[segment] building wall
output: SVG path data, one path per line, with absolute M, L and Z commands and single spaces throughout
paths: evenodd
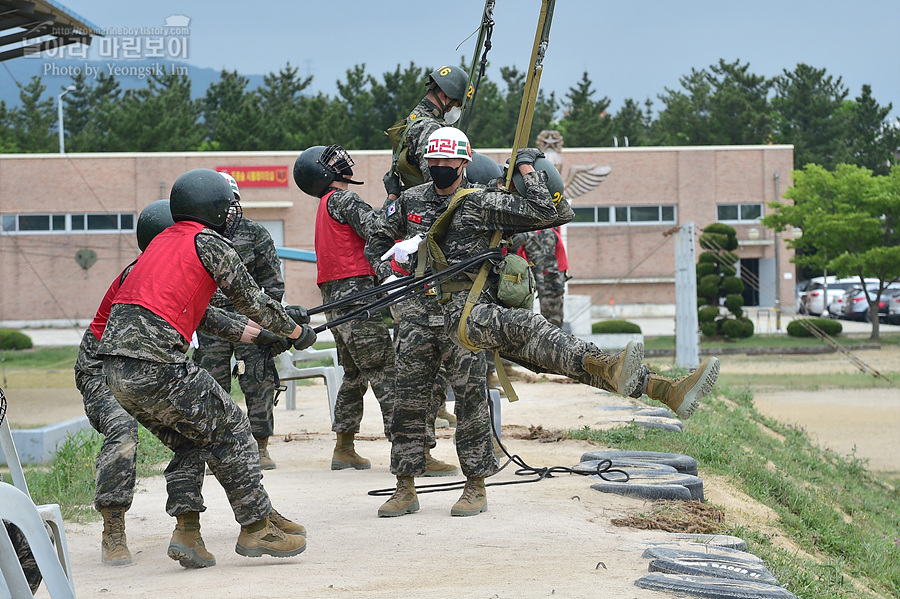
M 611 165 L 612 171 L 599 187 L 572 202 L 574 206 L 655 204 L 676 205 L 678 223 L 696 222 L 698 229 L 716 220 L 716 203 L 763 202 L 775 199 L 773 175 L 780 172 L 782 192 L 790 177 L 793 149 L 789 146 L 748 146 L 742 147 L 583 149 L 563 150 L 563 177 L 571 165 Z M 207 153 L 0 155 L 0 214 L 138 212 L 149 203 L 167 196 L 174 180 L 189 169 L 231 166 L 287 166 L 289 174 L 297 152 L 247 153 Z M 139 254 L 134 234 L 115 233 L 73 234 L 0 235 L 0 323 L 81 322 L 91 319 L 111 280 Z M 589 294 L 594 304 L 674 303 L 674 270 L 672 238 L 663 236 L 673 225 L 566 226 L 570 263 L 569 293 Z M 312 251 L 317 200 L 301 193 L 291 180 L 282 187 L 242 187 L 243 214 L 251 219 L 284 221 L 285 246 Z M 381 180 L 390 163 L 389 151 L 354 151 L 354 178 L 368 183 L 353 189 L 375 208 L 380 208 L 385 198 Z M 312 263 L 285 261 L 286 301 L 312 306 L 321 304 Z M 771 234 L 759 225 L 760 239 L 749 242 L 749 225 L 736 227 L 745 243 L 738 253 L 743 257 L 773 258 Z M 98 261 L 85 271 L 74 261 L 77 250 L 94 249 Z M 782 305 L 793 305 L 794 290 L 792 279 L 781 286 Z M 793 273 L 789 250 L 780 255 L 781 273 Z M 483 153 L 503 164 L 508 151 L 486 149 Z

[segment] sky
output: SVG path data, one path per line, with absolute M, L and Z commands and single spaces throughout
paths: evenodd
M 597 98 L 608 97 L 614 114 L 626 99 L 653 99 L 656 111 L 662 106 L 656 97 L 667 89 L 680 89 L 679 79 L 694 69 L 707 68 L 721 60 L 747 62 L 752 73 L 773 78 L 803 62 L 842 79 L 851 99 L 860 95 L 862 84 L 871 84 L 875 100 L 883 106 L 892 103 L 891 117 L 900 116 L 900 51 L 896 48 L 900 23 L 900 0 L 557 0 L 540 86 L 565 103 L 565 95 L 587 71 Z M 259 75 L 279 70 L 289 62 L 314 79 L 309 89 L 336 96 L 336 80 L 346 80 L 346 70 L 360 63 L 379 80 L 383 73 L 413 62 L 418 66 L 471 63 L 476 36 L 485 1 L 473 0 L 403 2 L 396 0 L 215 0 L 156 0 L 149 2 L 114 0 L 59 0 L 63 5 L 101 28 L 161 27 L 172 14 L 190 17 L 186 62 L 199 67 L 235 70 L 246 75 Z M 488 76 L 500 82 L 500 66 L 529 67 L 541 0 L 496 0 Z

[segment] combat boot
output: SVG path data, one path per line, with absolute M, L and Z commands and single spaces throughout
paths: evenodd
M 630 396 L 642 381 L 643 343 L 638 341 L 630 341 L 622 352 L 612 354 L 601 351 L 585 355 L 582 361 L 585 371 L 599 378 L 618 394 L 622 396 Z
M 170 558 L 179 562 L 184 568 L 201 568 L 214 566 L 216 562 L 215 558 L 206 548 L 200 533 L 200 513 L 195 511 L 176 515 L 176 524 L 167 553 Z
M 432 456 L 429 449 L 426 449 L 426 469 L 423 476 L 428 477 L 434 477 L 453 476 L 457 475 L 459 471 L 458 467 L 455 466 L 437 459 Z
M 449 412 L 446 407 L 446 403 L 443 403 L 437 414 L 437 418 L 447 420 L 449 427 L 455 428 L 457 425 L 457 418 L 455 414 Z
M 124 514 L 127 508 L 115 508 L 108 507 L 100 509 L 104 524 L 101 547 L 101 561 L 104 565 L 113 566 L 126 565 L 132 563 L 132 557 L 126 543 L 125 523 Z
M 649 397 L 665 404 L 681 418 L 686 420 L 693 414 L 702 399 L 714 389 L 719 371 L 720 364 L 718 358 L 712 357 L 703 362 L 695 371 L 688 375 L 675 379 L 650 373 L 646 393 Z
M 261 520 L 242 527 L 235 548 L 237 554 L 247 557 L 260 557 L 265 554 L 275 557 L 290 557 L 302 553 L 306 547 L 306 539 L 301 534 L 287 534 L 275 526 L 268 517 Z
M 371 462 L 356 453 L 354 445 L 355 433 L 337 433 L 337 439 L 332 458 L 331 469 L 336 470 L 351 468 L 362 470 L 371 468 Z
M 267 470 L 276 469 L 276 463 L 271 457 L 268 451 L 268 445 L 269 437 L 255 437 L 259 449 L 260 465 L 260 470 Z
M 451 510 L 451 516 L 473 516 L 487 511 L 486 491 L 483 477 L 468 477 L 462 495 L 458 501 L 454 504 Z
M 416 512 L 420 509 L 414 484 L 414 477 L 397 476 L 397 487 L 392 497 L 381 506 L 378 511 L 378 517 L 394 517 Z
M 268 517 L 270 522 L 279 529 L 289 535 L 299 535 L 305 537 L 307 536 L 307 532 L 304 526 L 289 520 L 283 516 L 274 509 L 272 509 Z

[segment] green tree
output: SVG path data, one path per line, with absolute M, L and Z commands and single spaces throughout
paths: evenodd
M 92 85 L 83 74 L 72 76 L 72 84 L 76 89 L 70 92 L 64 97 L 65 123 L 67 134 L 66 149 L 73 152 L 102 152 L 111 150 L 110 138 L 111 124 L 110 119 L 121 99 L 122 92 L 119 83 L 113 76 L 100 72 Z
M 383 124 L 371 89 L 376 80 L 365 72 L 365 64 L 359 64 L 346 71 L 346 81 L 336 81 L 339 95 L 348 112 L 350 137 L 347 141 L 348 147 L 360 149 L 369 149 L 389 147 L 390 143 L 387 137 L 383 133 L 386 128 Z
M 264 85 L 257 88 L 256 92 L 262 117 L 259 129 L 259 142 L 261 150 L 301 150 L 305 148 L 298 136 L 303 134 L 298 130 L 300 113 L 299 106 L 303 91 L 311 84 L 312 77 L 299 77 L 299 69 L 288 64 L 277 73 L 270 73 L 264 76 Z
M 207 141 L 203 149 L 226 151 L 254 151 L 264 149 L 258 134 L 263 116 L 258 103 L 258 96 L 246 90 L 249 80 L 234 71 L 222 70 L 219 81 L 210 84 L 201 103 L 204 125 L 206 129 Z
M 582 78 L 575 86 L 570 88 L 566 96 L 568 102 L 565 106 L 565 114 L 559 123 L 559 128 L 563 135 L 567 147 L 600 147 L 612 145 L 614 125 L 612 120 L 606 111 L 610 103 L 609 99 L 605 96 L 596 101 L 592 99 L 596 92 L 591 88 L 592 84 L 587 72 L 583 72 Z
M 711 72 L 709 79 L 713 92 L 710 98 L 710 139 L 713 144 L 743 145 L 760 144 L 770 141 L 773 130 L 770 105 L 767 97 L 772 86 L 772 82 L 766 78 L 749 72 L 749 63 L 742 64 L 738 61 L 729 64 L 720 59 L 718 64 L 710 67 Z
M 704 228 L 699 238 L 700 247 L 704 250 L 700 255 L 696 267 L 698 284 L 697 289 L 701 330 L 704 336 L 711 337 L 721 336 L 732 339 L 745 338 L 753 335 L 753 322 L 746 318 L 742 309 L 744 284 L 740 277 L 736 276 L 736 268 L 739 258 L 734 252 L 738 247 L 736 231 L 733 227 L 720 223 L 712 223 Z M 721 314 L 720 307 L 723 303 L 730 314 Z
M 810 163 L 819 164 L 832 171 L 839 164 L 848 160 L 849 154 L 845 141 L 848 126 L 846 112 L 840 109 L 848 93 L 839 76 L 837 80 L 826 74 L 825 69 L 816 69 L 800 62 L 793 72 L 785 71 L 773 80 L 775 95 L 771 101 L 775 114 L 776 142 L 794 145 L 794 166 L 798 169 Z
M 885 287 L 900 276 L 900 166 L 894 166 L 887 176 L 874 176 L 870 170 L 854 165 L 841 164 L 832 172 L 817 164 L 807 164 L 803 170 L 793 172 L 794 185 L 785 191 L 784 197 L 794 203 L 771 202 L 770 206 L 776 211 L 762 219 L 764 225 L 780 231 L 788 227 L 800 227 L 803 235 L 788 242 L 795 251 L 794 263 L 819 269 L 825 268 L 839 277 L 859 277 L 861 286 L 865 288 L 864 277 L 878 278 L 879 284 L 876 293 L 866 292 L 872 323 L 872 339 L 879 339 L 878 303 Z
M 467 133 L 476 149 L 489 147 L 498 148 L 511 147 L 513 143 L 525 88 L 526 74 L 513 67 L 500 67 L 500 73 L 506 90 L 485 77 L 481 82 L 471 124 Z M 535 104 L 531 128 L 527 145 L 534 146 L 537 136 L 541 130 L 552 128 L 553 117 L 558 109 L 558 103 L 554 94 L 547 95 L 539 89 Z
M 390 141 L 383 132 L 395 123 L 405 118 L 425 95 L 428 75 L 435 69 L 428 67 L 418 67 L 411 61 L 408 66 L 404 69 L 398 64 L 394 72 L 384 72 L 382 83 L 370 78 L 370 90 L 372 94 L 375 124 L 382 132 L 382 138 L 379 143 L 374 144 L 379 148 L 391 148 Z
M 12 111 L 7 108 L 5 101 L 0 101 L 0 153 L 13 153 L 19 151 L 15 141 L 15 131 Z
M 191 100 L 191 81 L 187 74 L 174 70 L 170 72 L 154 72 L 149 76 L 146 88 L 127 90 L 124 94 L 122 100 L 112 112 L 111 119 L 110 147 L 112 151 L 148 152 L 169 151 L 197 151 L 204 137 L 204 126 L 199 122 L 200 112 L 199 102 Z
M 849 161 L 856 165 L 871 169 L 875 175 L 886 175 L 890 170 L 890 166 L 896 162 L 894 152 L 900 145 L 900 130 L 889 122 L 888 116 L 892 108 L 892 103 L 882 108 L 872 96 L 871 86 L 864 83 L 860 97 L 844 103 L 849 112 L 849 121 L 848 148 L 850 156 Z
M 19 94 L 21 105 L 11 111 L 12 131 L 12 144 L 19 152 L 32 153 L 41 153 L 58 151 L 58 135 L 56 131 L 57 119 L 56 107 L 52 96 L 45 99 L 41 99 L 46 89 L 39 76 L 33 76 L 27 85 L 22 87 Z
M 623 145 L 634 146 L 645 146 L 650 145 L 651 128 L 650 113 L 644 111 L 636 101 L 630 98 L 626 98 L 621 108 L 612 119 L 612 133 L 614 137 L 621 140 Z

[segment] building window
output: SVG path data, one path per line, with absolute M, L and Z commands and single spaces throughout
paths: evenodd
M 654 224 L 676 224 L 676 210 L 674 205 L 635 205 L 633 206 L 614 206 L 572 207 L 575 215 L 570 225 L 582 226 L 593 225 L 631 225 Z
M 749 222 L 758 223 L 763 213 L 763 203 L 743 203 L 741 204 L 721 204 L 717 205 L 717 220 L 720 222 Z
M 135 213 L 80 213 L 78 214 L 7 214 L 0 216 L 0 233 L 7 235 L 36 234 L 65 234 L 74 232 L 85 233 L 104 233 L 135 232 Z

